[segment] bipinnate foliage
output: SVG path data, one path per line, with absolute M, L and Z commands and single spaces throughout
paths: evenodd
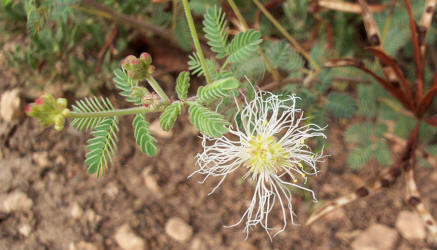
M 228 57 L 226 62 L 235 63 L 247 60 L 256 50 L 259 44 L 262 42 L 261 35 L 258 31 L 252 30 L 247 31 L 238 33 L 233 39 L 230 43 L 227 48 Z
M 189 108 L 189 117 L 192 124 L 199 130 L 207 135 L 211 137 L 215 137 L 217 138 L 222 136 L 223 134 L 228 132 L 229 121 L 228 123 L 221 114 L 212 111 L 198 103 L 192 103 Z
M 106 111 L 115 110 L 112 104 L 108 98 L 99 97 L 92 97 L 90 98 L 85 98 L 82 100 L 78 100 L 75 105 L 72 106 L 73 111 L 84 114 L 89 113 Z M 102 117 L 85 117 L 83 118 L 76 118 L 72 120 L 71 125 L 79 130 L 83 130 L 87 131 L 94 128 L 100 124 L 106 118 Z
M 144 114 L 137 114 L 133 120 L 134 134 L 136 141 L 137 144 L 140 148 L 142 152 L 152 157 L 157 155 L 158 149 L 156 145 L 156 140 L 151 134 L 151 132 L 149 128 L 150 124 L 148 123 Z
M 387 127 L 382 124 L 375 125 L 369 122 L 362 122 L 364 123 L 359 123 L 349 126 L 345 132 L 345 139 L 348 144 L 353 146 L 348 156 L 347 162 L 352 168 L 357 169 L 361 167 L 373 158 L 379 165 L 387 166 L 392 163 L 391 152 L 383 137 L 387 131 Z
M 133 80 L 128 77 L 126 71 L 122 68 L 114 70 L 114 74 L 115 76 L 112 80 L 116 83 L 116 87 L 120 90 L 121 90 L 120 95 L 124 97 L 125 97 L 126 101 L 131 102 L 137 104 L 141 104 L 141 97 L 133 96 L 132 97 L 132 92 L 133 88 L 138 86 L 138 82 Z
M 88 151 L 85 162 L 88 167 L 88 172 L 92 174 L 96 173 L 98 176 L 104 172 L 104 169 L 108 167 L 108 161 L 112 163 L 112 157 L 117 147 L 117 133 L 119 129 L 118 126 L 118 117 L 109 117 L 102 120 L 94 129 L 91 134 L 92 134 L 93 138 L 89 139 L 87 149 Z
M 229 96 L 238 88 L 240 84 L 239 83 L 235 78 L 231 77 L 223 79 L 221 79 L 216 81 L 211 84 L 204 86 L 199 87 L 197 93 L 198 99 L 204 102 L 207 102 Z
M 188 94 L 188 90 L 190 85 L 190 81 L 189 72 L 185 71 L 180 73 L 176 81 L 176 90 L 178 97 L 180 100 L 184 100 L 187 98 Z
M 205 32 L 205 36 L 208 40 L 208 44 L 211 48 L 211 50 L 217 53 L 216 57 L 219 59 L 225 58 L 227 55 L 227 50 L 228 30 L 226 16 L 221 9 L 216 6 L 213 8 L 209 8 L 204 16 L 203 26 L 203 31 Z
M 327 109 L 335 116 L 339 118 L 349 118 L 354 114 L 357 109 L 357 107 L 353 98 L 346 94 L 339 92 L 333 92 L 328 95 L 327 100 Z
M 174 102 L 169 106 L 167 107 L 160 117 L 160 125 L 163 130 L 168 131 L 172 129 L 176 120 L 180 114 L 183 106 L 183 103 L 179 102 Z

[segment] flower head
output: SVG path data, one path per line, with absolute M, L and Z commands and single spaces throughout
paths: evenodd
M 67 106 L 67 100 L 64 98 L 59 98 L 55 99 L 51 94 L 46 94 L 41 97 L 36 99 L 34 103 L 28 104 L 25 109 L 26 115 L 37 118 L 42 124 L 44 126 L 54 125 L 55 129 L 59 131 L 63 129 L 65 121 L 65 117 L 69 116 L 70 110 L 66 108 Z
M 254 182 L 255 190 L 249 206 L 239 221 L 234 226 L 245 220 L 245 230 L 248 236 L 250 227 L 260 224 L 270 236 L 270 231 L 275 230 L 279 233 L 285 229 L 288 219 L 292 224 L 294 215 L 292 207 L 292 199 L 291 188 L 295 188 L 310 192 L 314 200 L 316 200 L 314 192 L 307 187 L 303 186 L 309 176 L 317 174 L 316 164 L 322 160 L 323 156 L 312 152 L 306 140 L 315 137 L 326 137 L 322 132 L 325 129 L 314 124 L 305 124 L 302 110 L 296 109 L 297 96 L 292 95 L 285 99 L 269 92 L 257 91 L 253 100 L 249 102 L 245 101 L 245 106 L 239 110 L 239 121 L 236 120 L 235 128 L 231 127 L 229 131 L 231 135 L 215 139 L 203 135 L 202 145 L 205 151 L 197 155 L 197 162 L 199 169 L 195 173 L 205 174 L 204 182 L 210 176 L 222 177 L 211 193 L 215 191 L 229 174 L 239 169 L 246 171 L 243 178 L 248 178 Z M 269 215 L 273 210 L 274 205 L 278 203 L 281 209 L 283 222 L 281 227 L 273 228 L 269 226 Z
M 138 59 L 136 56 L 130 55 L 121 61 L 121 65 L 122 63 L 122 68 L 126 70 L 129 78 L 133 80 L 140 81 L 144 80 L 148 77 L 153 73 L 155 68 L 152 64 L 151 66 L 152 60 L 150 54 L 143 52 Z

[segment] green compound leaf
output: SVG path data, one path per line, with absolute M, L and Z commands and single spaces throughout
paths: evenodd
M 156 140 L 151 134 L 151 132 L 149 128 L 150 124 L 147 122 L 144 114 L 137 114 L 133 120 L 134 134 L 136 140 L 137 146 L 138 144 L 142 152 L 152 157 L 156 156 L 158 151 L 158 149 L 156 145 Z
M 289 59 L 289 56 L 293 51 L 288 44 L 284 41 L 279 41 L 281 42 L 267 42 L 265 53 L 267 56 L 272 66 L 275 68 L 284 67 L 282 66 L 286 65 Z
M 199 87 L 197 92 L 198 98 L 202 101 L 208 102 L 212 100 L 217 99 L 224 97 L 229 96 L 233 93 L 233 90 L 237 89 L 240 85 L 239 81 L 232 77 L 228 77 L 214 82 L 211 84 L 204 86 Z
M 247 60 L 256 50 L 258 46 L 262 41 L 260 32 L 253 30 L 249 30 L 247 31 L 238 33 L 233 39 L 228 46 L 227 49 L 229 56 L 226 61 L 230 63 L 235 63 Z
M 114 154 L 117 147 L 117 137 L 116 133 L 119 131 L 118 124 L 118 117 L 107 117 L 96 127 L 91 134 L 95 137 L 88 140 L 87 152 L 85 162 L 88 166 L 88 173 L 92 174 L 97 173 L 97 177 L 104 173 L 104 169 L 108 167 L 108 159 L 112 164 L 112 157 Z
M 185 100 L 187 97 L 188 93 L 188 89 L 190 85 L 190 79 L 189 72 L 188 72 L 185 71 L 180 73 L 177 79 L 176 90 L 178 96 L 180 100 Z
M 327 100 L 327 108 L 335 117 L 340 118 L 350 118 L 354 114 L 357 109 L 357 106 L 353 98 L 348 95 L 338 92 L 333 92 L 328 95 Z
M 361 84 L 358 87 L 358 101 L 357 99 L 358 105 L 358 114 L 362 115 L 369 118 L 375 116 L 375 115 L 377 111 L 377 99 L 378 95 L 376 90 L 373 84 L 369 85 Z
M 229 123 L 224 119 L 223 115 L 217 113 L 212 111 L 198 103 L 194 103 L 190 105 L 189 112 L 189 117 L 192 124 L 200 131 L 208 136 L 217 138 L 222 136 L 224 133 L 228 132 Z
M 200 76 L 204 74 L 203 71 L 199 56 L 198 55 L 197 53 L 193 53 L 192 55 L 189 55 L 189 59 L 188 63 L 189 69 L 193 75 Z
M 160 119 L 160 125 L 163 130 L 168 131 L 172 129 L 177 118 L 181 112 L 183 105 L 183 103 L 179 102 L 175 102 L 166 108 L 164 112 L 161 114 Z
M 370 160 L 371 156 L 371 147 L 369 146 L 365 146 L 363 147 L 357 147 L 350 151 L 348 155 L 347 163 L 349 164 L 351 168 L 356 170 L 360 168 Z
M 85 98 L 76 102 L 72 107 L 73 111 L 79 113 L 89 114 L 89 113 L 106 111 L 115 110 L 112 104 L 108 98 L 99 97 L 101 98 L 94 97 L 91 98 Z M 79 130 L 83 130 L 87 131 L 90 129 L 92 129 L 98 125 L 106 118 L 103 117 L 88 117 L 84 118 L 74 118 L 71 124 L 74 127 Z
M 227 44 L 228 35 L 227 30 L 228 29 L 227 24 L 226 17 L 221 8 L 217 8 L 217 5 L 213 8 L 208 9 L 204 16 L 203 27 L 204 25 L 203 31 L 206 33 L 205 36 L 208 40 L 208 45 L 211 46 L 211 50 L 217 53 L 216 57 L 219 59 L 225 58 L 227 54 L 226 48 Z
M 373 151 L 373 155 L 377 162 L 382 165 L 384 166 L 388 166 L 392 164 L 392 161 L 391 152 L 389 148 L 385 142 L 381 141 L 382 142 L 378 142 L 378 143 L 375 150 Z
M 346 142 L 351 143 L 356 143 L 363 144 L 370 143 L 370 138 L 373 134 L 373 124 L 369 122 L 366 122 L 362 123 L 354 124 L 348 127 L 345 132 L 345 138 Z
M 122 69 L 117 69 L 113 72 L 115 76 L 112 80 L 116 83 L 116 87 L 120 90 L 121 90 L 120 95 L 126 98 L 126 101 L 134 103 L 138 105 L 142 104 L 141 103 L 141 98 L 139 97 L 134 97 L 130 94 L 132 94 L 132 88 L 137 86 L 139 85 L 128 77 L 126 71 Z

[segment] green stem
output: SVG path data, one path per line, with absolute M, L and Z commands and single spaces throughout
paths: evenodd
M 190 31 L 194 44 L 196 50 L 200 60 L 201 64 L 207 83 L 210 84 L 212 81 L 208 71 L 207 67 L 203 53 L 195 27 L 192 15 L 189 7 L 188 0 L 182 0 L 183 5 L 186 17 Z
M 153 89 L 160 97 L 162 102 L 165 103 L 170 103 L 170 99 L 169 98 L 166 94 L 162 89 L 156 80 L 151 75 L 146 79 Z
M 286 30 L 276 19 L 276 18 L 272 16 L 270 12 L 257 0 L 252 0 L 257 6 L 260 10 L 272 23 L 279 31 L 294 47 L 299 53 L 301 53 L 316 70 L 318 72 L 320 72 L 320 67 L 312 58 L 305 49 L 303 49 L 300 45 Z
M 274 81 L 279 82 L 280 80 L 280 75 L 278 71 L 273 67 L 270 61 L 259 46 L 258 46 L 257 50 L 260 55 L 264 61 L 266 65 L 268 71 L 272 74 Z M 235 3 L 234 0 L 227 0 L 231 8 L 237 17 L 237 18 L 246 30 L 248 29 L 248 25 L 246 21 Z
M 97 112 L 81 113 L 72 111 L 65 117 L 68 118 L 91 118 L 108 117 L 121 116 L 137 114 L 142 113 L 158 112 L 163 111 L 166 105 L 157 105 L 156 107 L 150 108 L 142 107 L 138 107 L 123 109 L 118 109 L 114 110 Z

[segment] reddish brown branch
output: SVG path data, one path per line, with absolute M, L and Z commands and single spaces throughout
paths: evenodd
M 393 96 L 407 109 L 412 111 L 412 107 L 405 95 L 401 90 L 398 85 L 390 83 L 367 68 L 364 65 L 361 61 L 353 59 L 332 59 L 334 60 L 329 60 L 324 63 L 324 67 L 341 67 L 350 66 L 355 67 L 359 69 L 372 76 L 376 80 Z
M 419 117 L 422 117 L 424 114 L 428 109 L 432 103 L 432 102 L 434 98 L 437 93 L 437 73 L 435 73 L 434 76 L 434 80 L 430 90 L 429 90 L 421 101 L 420 101 L 418 109 L 418 113 L 417 111 Z
M 422 63 L 423 58 L 421 58 L 418 35 L 416 27 L 416 23 L 413 15 L 410 0 L 405 0 L 405 2 L 407 9 L 409 17 L 410 29 L 411 31 L 414 50 L 414 58 L 416 69 L 417 86 L 417 90 L 416 94 L 418 98 L 416 100 L 420 100 L 422 96 L 423 92 L 423 84 L 424 78 L 423 69 L 422 65 L 424 65 L 424 63 Z
M 425 122 L 432 126 L 437 127 L 437 116 L 432 116 L 434 117 L 429 117 L 424 119 Z
M 395 60 L 389 56 L 382 50 L 378 48 L 374 47 L 368 47 L 367 50 L 371 51 L 374 55 L 380 59 L 383 64 L 383 65 L 387 65 L 389 67 L 393 70 L 397 77 L 401 82 L 406 93 L 410 104 L 413 109 L 415 104 L 413 95 L 411 91 L 410 85 Z

